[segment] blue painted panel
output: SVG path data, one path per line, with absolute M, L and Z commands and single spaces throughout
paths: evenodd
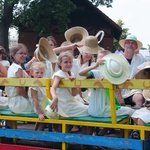
M 128 139 L 112 137 L 94 136 L 78 134 L 66 134 L 53 132 L 39 131 L 20 130 L 6 129 L 0 129 L 0 137 L 16 138 L 20 139 L 37 140 L 47 141 L 60 142 L 72 143 L 79 144 L 93 145 L 98 146 L 102 146 L 116 148 L 128 148 L 136 150 L 143 150 L 143 141 L 139 140 Z

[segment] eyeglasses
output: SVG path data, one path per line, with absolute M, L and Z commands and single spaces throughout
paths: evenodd
M 27 56 L 27 53 L 21 52 L 19 53 L 15 53 L 18 54 Z
M 138 44 L 134 41 L 126 41 L 125 44 L 137 45 Z

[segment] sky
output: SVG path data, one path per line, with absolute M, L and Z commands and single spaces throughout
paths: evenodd
M 129 30 L 128 32 L 136 36 L 138 40 L 139 40 L 143 43 L 143 47 L 146 48 L 148 48 L 148 46 L 146 45 L 150 44 L 150 0 L 113 0 L 112 7 L 113 8 L 108 8 L 105 6 L 100 6 L 99 9 L 111 19 L 115 22 L 117 22 L 120 18 L 124 24 L 123 28 L 128 28 Z

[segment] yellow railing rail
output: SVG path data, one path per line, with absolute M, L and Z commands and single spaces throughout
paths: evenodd
M 127 130 L 134 129 L 140 130 L 141 134 L 141 140 L 144 140 L 145 138 L 145 131 L 150 131 L 150 128 L 145 126 L 136 126 L 124 124 L 117 124 L 116 111 L 115 106 L 114 91 L 116 88 L 125 89 L 150 89 L 150 80 L 147 79 L 143 80 L 129 80 L 123 83 L 124 84 L 116 85 L 118 86 L 112 84 L 106 80 L 104 79 L 100 80 L 94 79 L 78 79 L 71 81 L 67 79 L 62 79 L 59 85 L 60 88 L 104 88 L 108 88 L 110 92 L 111 102 L 110 100 L 111 109 L 112 123 L 100 123 L 102 124 L 92 122 L 91 125 L 92 126 L 106 127 L 113 128 L 123 129 Z M 47 79 L 41 78 L 0 78 L 0 86 L 22 86 L 27 87 L 32 86 L 41 86 L 46 87 L 46 93 L 49 98 L 52 99 L 50 92 L 50 87 L 52 86 L 53 80 L 51 79 L 45 78 Z M 51 120 L 50 122 L 59 123 L 59 121 L 63 125 L 62 128 L 64 133 L 66 131 L 66 127 L 65 127 L 67 123 L 62 123 L 63 122 L 60 120 L 54 120 L 56 121 Z M 78 123 L 75 121 L 69 121 L 68 119 L 68 124 L 72 124 L 76 125 Z M 77 122 L 79 123 L 86 126 L 89 125 L 84 122 L 80 121 Z M 6 120 L 8 119 L 9 121 L 9 117 L 7 118 L 6 116 Z M 2 116 L 1 116 L 2 118 L 4 117 Z

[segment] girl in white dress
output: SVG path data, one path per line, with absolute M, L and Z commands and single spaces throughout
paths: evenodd
M 8 86 L 4 88 L 9 99 L 8 105 L 9 107 L 13 112 L 18 114 L 29 113 L 33 112 L 33 109 L 30 101 L 29 101 L 27 92 L 25 88 L 23 87 L 17 87 L 13 86 L 9 87 Z M 19 78 L 27 78 L 28 76 L 28 74 L 22 69 L 21 64 L 23 64 L 27 56 L 27 49 L 25 45 L 21 43 L 18 44 L 14 46 L 10 49 L 10 56 L 13 62 L 9 68 L 8 71 L 7 77 L 10 78 L 18 78 L 18 80 L 20 80 Z
M 54 81 L 52 86 L 51 88 L 51 92 L 53 99 L 50 107 L 54 112 L 55 110 L 57 111 L 59 115 L 63 116 L 63 114 L 64 114 L 69 117 L 76 117 L 89 116 L 88 111 L 88 106 L 77 100 L 74 96 L 78 94 L 78 90 L 75 88 L 58 88 L 59 82 L 60 84 L 61 79 L 71 79 L 69 80 L 75 79 L 73 74 L 71 71 L 71 70 L 73 63 L 73 55 L 69 52 L 63 52 L 59 55 L 58 60 L 58 62 L 57 63 L 60 68 L 60 70 L 54 73 L 53 77 Z M 90 133 L 92 132 L 90 128 L 88 127 L 83 127 L 82 130 L 82 132 L 88 134 L 87 131 Z M 55 127 L 54 127 L 56 131 L 58 130 L 60 131 L 56 125 Z M 63 110 L 61 111 L 57 110 L 59 109 Z M 60 112 L 64 111 L 63 112 L 63 113 Z
M 59 55 L 58 60 L 58 64 L 61 70 L 57 71 L 53 76 L 54 81 L 52 86 L 51 89 L 51 93 L 53 98 L 51 106 L 50 106 L 53 111 L 58 111 L 58 105 L 64 112 L 68 117 L 75 117 L 88 116 L 88 106 L 87 106 L 80 102 L 76 99 L 74 97 L 78 92 L 76 88 L 58 88 L 59 82 L 60 84 L 61 79 L 74 79 L 74 76 L 70 71 L 72 67 L 73 61 L 73 57 L 71 53 L 69 52 L 63 52 Z M 62 116 L 64 115 L 62 114 L 58 114 Z
M 29 87 L 28 95 L 31 102 L 32 103 L 34 112 L 38 114 L 38 116 L 39 120 L 43 120 L 45 119 L 45 115 L 44 110 L 46 106 L 46 103 L 44 108 L 42 100 L 46 97 L 46 91 L 45 87 Z M 45 64 L 41 62 L 34 62 L 31 67 L 30 70 L 31 77 L 36 78 L 43 78 L 44 76 L 44 75 L 46 68 Z M 45 124 L 41 123 L 37 123 L 35 127 L 35 130 L 40 130 L 40 131 L 44 130 L 45 126 Z

